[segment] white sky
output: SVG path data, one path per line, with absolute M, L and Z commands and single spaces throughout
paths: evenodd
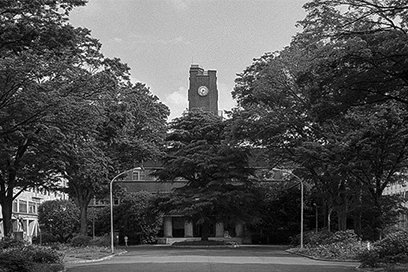
M 241 72 L 252 63 L 253 58 L 257 58 L 268 52 L 280 50 L 289 44 L 292 36 L 299 30 L 295 26 L 296 22 L 304 18 L 305 14 L 302 7 L 306 0 L 89 0 L 88 6 L 73 10 L 70 17 L 72 25 L 90 28 L 94 37 L 100 40 L 103 45 L 102 52 L 108 57 L 118 57 L 131 68 L 131 72 L 133 80 L 144 82 L 150 89 L 158 98 L 171 109 L 170 119 L 177 117 L 188 107 L 187 97 L 189 69 L 192 63 L 198 64 L 206 70 L 217 70 L 219 97 L 219 109 L 229 110 L 235 104 L 231 96 L 236 74 Z

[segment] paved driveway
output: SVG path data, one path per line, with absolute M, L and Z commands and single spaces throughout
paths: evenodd
M 284 251 L 286 248 L 281 246 L 249 247 L 245 246 L 237 248 L 187 248 L 153 247 L 134 247 L 128 248 L 128 253 L 102 262 L 82 264 L 67 264 L 68 272 L 103 272 L 107 271 L 120 272 L 134 272 L 167 271 L 182 272 L 186 271 L 203 272 L 212 271 L 210 272 L 222 271 L 247 272 L 275 271 L 284 272 L 288 271 L 299 272 L 338 272 L 355 271 L 356 263 L 318 261 L 290 254 Z

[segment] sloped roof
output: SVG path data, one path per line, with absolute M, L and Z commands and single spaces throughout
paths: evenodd
M 143 181 L 144 182 L 138 181 L 133 182 L 135 183 L 124 183 L 120 185 L 124 187 L 130 192 L 146 191 L 148 192 L 157 194 L 158 193 L 170 193 L 173 189 L 178 188 L 179 188 L 185 185 L 185 182 L 169 182 L 149 181 L 151 182 Z

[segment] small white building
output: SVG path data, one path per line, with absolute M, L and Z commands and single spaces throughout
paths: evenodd
M 386 195 L 399 195 L 403 197 L 406 201 L 403 205 L 408 208 L 408 181 L 404 181 L 406 182 L 389 185 L 385 188 L 383 194 Z M 408 229 L 408 215 L 406 214 L 400 214 L 400 215 L 397 226 L 400 228 Z
M 12 210 L 12 230 L 15 235 L 26 240 L 31 242 L 33 237 L 37 236 L 39 234 L 38 213 L 38 208 L 40 204 L 46 201 L 60 199 L 64 200 L 69 198 L 66 193 L 59 192 L 55 192 L 43 189 L 30 189 L 23 192 L 13 201 Z M 3 224 L 2 219 L 0 224 L 0 238 L 4 237 L 3 228 Z M 61 181 L 62 186 L 66 187 L 66 181 Z M 2 218 L 1 207 L 0 205 L 0 220 Z M 15 189 L 15 194 L 17 191 Z

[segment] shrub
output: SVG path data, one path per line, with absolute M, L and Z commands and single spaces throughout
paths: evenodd
M 333 259 L 356 259 L 364 248 L 360 240 L 353 230 L 347 230 L 345 231 L 340 231 L 333 233 L 328 232 L 324 231 L 316 233 L 312 232 L 307 233 L 304 240 L 305 244 L 305 248 L 304 252 L 307 254 L 315 257 Z
M 72 233 L 76 231 L 79 225 L 79 210 L 77 206 L 71 201 L 67 200 L 52 200 L 50 201 L 46 201 L 41 204 L 38 209 L 38 219 L 40 224 L 43 224 L 42 230 L 53 235 L 60 242 L 65 243 L 72 237 Z
M 162 219 L 160 214 L 155 208 L 153 204 L 153 200 L 155 196 L 148 192 L 140 191 L 140 192 L 128 194 L 122 199 L 120 204 L 114 207 L 115 223 L 121 226 L 121 234 L 125 234 L 129 239 L 129 244 L 138 244 L 136 243 L 148 244 L 155 243 L 157 235 L 162 225 Z M 98 212 L 98 215 L 95 221 L 96 233 L 105 233 L 110 232 L 110 214 L 109 207 Z
M 9 272 L 16 271 L 23 272 L 46 271 L 50 269 L 43 270 L 45 269 L 39 270 L 33 267 L 39 267 L 34 264 L 58 264 L 62 265 L 63 261 L 63 256 L 57 251 L 47 247 L 44 247 L 27 245 L 26 246 L 10 247 L 1 251 L 0 256 L 0 271 Z M 43 269 L 46 266 L 42 266 Z
M 73 237 L 71 241 L 71 245 L 75 247 L 84 247 L 89 245 L 92 238 L 88 236 L 80 235 Z
M 310 232 L 306 233 L 304 239 L 304 243 L 309 245 L 312 246 L 316 246 L 320 244 L 327 244 L 326 240 L 334 234 L 328 231 L 321 231 L 319 232 Z
M 0 252 L 0 271 L 5 272 L 12 272 L 16 271 L 21 272 L 32 272 L 32 262 L 20 255 L 16 255 L 11 252 L 6 251 L 4 252 Z
M 3 237 L 0 241 L 0 249 L 15 248 L 19 248 L 23 247 L 27 245 L 27 242 L 23 240 L 18 240 L 11 237 Z
M 50 245 L 55 243 L 59 241 L 58 240 L 57 237 L 50 233 L 46 232 L 42 232 L 40 237 L 40 235 L 39 235 L 33 238 L 33 241 L 32 239 L 33 244 L 40 244 L 40 241 L 42 245 Z
M 32 248 L 30 257 L 33 262 L 38 263 L 54 264 L 63 262 L 63 255 L 56 250 L 49 247 L 30 247 Z
M 379 241 L 374 243 L 372 249 L 363 251 L 359 256 L 359 258 L 363 266 L 367 266 L 374 267 L 379 266 L 383 264 L 394 263 L 408 263 L 408 232 L 404 230 L 400 230 L 393 233 L 389 233 L 385 238 Z
M 353 243 L 333 242 L 335 243 L 318 245 L 314 247 L 307 246 L 305 249 L 305 253 L 309 255 L 321 258 L 336 259 L 340 259 L 344 260 L 351 259 L 357 259 L 359 255 L 364 248 L 362 244 L 358 242 Z
M 322 244 L 330 244 L 337 243 L 352 244 L 358 242 L 360 242 L 360 240 L 357 235 L 358 234 L 355 234 L 353 230 L 346 230 L 344 231 L 338 231 L 326 237 L 322 242 Z
M 96 237 L 94 239 L 90 240 L 89 245 L 93 246 L 108 247 L 109 247 L 111 243 L 109 234 L 104 236 Z
M 34 263 L 33 266 L 33 271 L 38 272 L 56 272 L 65 271 L 64 269 L 64 265 L 62 264 L 42 264 Z
M 378 251 L 375 249 L 367 250 L 369 249 L 365 249 L 363 250 L 358 255 L 358 259 L 360 260 L 362 267 L 378 267 L 379 263 L 378 264 L 379 256 Z
M 214 240 L 210 240 L 206 241 L 197 240 L 195 241 L 182 241 L 173 243 L 172 246 L 176 246 L 174 247 L 181 246 L 237 246 L 238 244 L 237 242 L 233 241 Z
M 63 258 L 62 254 L 55 250 L 48 247 L 37 246 L 33 246 L 29 245 L 21 248 L 10 248 L 3 251 L 5 253 L 10 254 L 14 256 L 20 257 L 31 262 L 40 263 L 62 263 Z
M 325 243 L 324 241 L 333 235 L 334 234 L 330 232 L 325 230 L 316 233 L 315 231 L 311 231 L 307 232 L 304 233 L 304 241 L 303 241 L 305 245 L 307 244 L 311 246 L 317 246 L 317 245 Z M 295 236 L 290 237 L 290 243 L 295 246 L 300 244 L 300 234 L 298 234 Z

